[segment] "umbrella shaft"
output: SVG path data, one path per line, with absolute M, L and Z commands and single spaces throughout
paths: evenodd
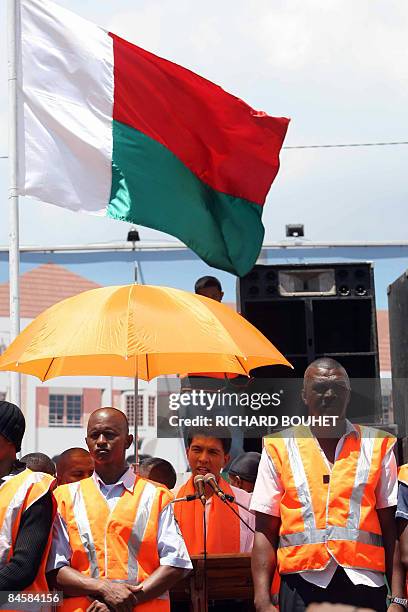
M 138 378 L 139 377 L 135 376 L 134 381 L 134 439 L 135 461 L 135 469 L 137 475 L 139 472 L 139 468 L 138 445 Z

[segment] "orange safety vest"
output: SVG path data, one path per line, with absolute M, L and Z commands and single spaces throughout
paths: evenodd
M 331 471 L 324 459 L 317 442 L 309 428 L 300 427 L 285 431 L 274 437 L 264 439 L 264 446 L 281 479 L 284 491 L 280 504 L 281 523 L 279 544 L 277 555 L 279 573 L 294 573 L 324 569 L 333 557 L 340 566 L 385 572 L 385 562 L 381 530 L 376 510 L 375 491 L 384 457 L 397 441 L 387 433 L 373 428 L 356 426 L 358 436 L 352 435 L 346 437 L 341 451 Z
M 235 515 L 218 496 L 213 494 L 207 526 L 207 536 L 206 541 L 208 554 L 240 553 L 240 522 L 239 517 Z M 187 502 L 180 502 L 175 505 L 175 515 L 190 555 L 202 554 L 204 549 L 204 532 L 203 517 L 204 509 L 200 499 Z M 176 497 L 182 497 L 196 494 L 192 476 L 179 490 Z M 229 483 L 223 481 L 221 487 L 226 494 L 234 495 Z M 235 512 L 239 511 L 238 506 L 232 502 Z
M 398 480 L 408 486 L 408 464 L 401 465 L 398 471 Z
M 0 568 L 6 565 L 12 557 L 23 513 L 48 492 L 56 482 L 50 475 L 39 472 L 33 472 L 29 469 L 25 469 L 3 483 L 0 487 Z M 23 591 L 30 592 L 44 592 L 49 591 L 45 575 L 46 562 L 51 544 L 51 529 L 50 536 L 43 554 L 37 574 L 33 583 Z
M 54 492 L 58 503 L 58 509 L 67 526 L 69 541 L 72 550 L 71 567 L 87 576 L 99 579 L 107 579 L 135 584 L 142 582 L 160 566 L 157 543 L 159 520 L 160 514 L 173 497 L 168 489 L 141 478 L 136 479 L 133 493 L 125 489 L 111 512 L 93 477 L 61 486 Z M 136 606 L 137 612 L 169 612 L 170 608 L 168 593 L 161 597 Z M 61 612 L 83 612 L 89 607 L 91 599 L 84 597 L 65 597 Z

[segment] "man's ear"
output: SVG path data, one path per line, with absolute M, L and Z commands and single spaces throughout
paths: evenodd
M 126 449 L 129 449 L 133 442 L 134 438 L 132 434 L 128 434 L 126 444 Z
M 230 454 L 228 453 L 229 454 L 224 454 L 224 465 L 222 466 L 224 469 L 225 465 L 227 465 L 230 461 Z

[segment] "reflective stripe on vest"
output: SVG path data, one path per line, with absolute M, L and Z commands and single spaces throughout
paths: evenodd
M 289 437 L 284 439 L 290 463 L 292 474 L 299 499 L 302 503 L 302 513 L 306 532 L 311 532 L 316 530 L 316 526 L 310 490 L 303 463 L 295 437 Z
M 50 490 L 55 481 L 50 475 L 26 469 L 10 478 L 0 486 L 0 567 L 4 566 L 13 555 L 15 542 L 19 529 L 21 518 L 24 512 Z M 51 538 L 49 538 L 34 582 L 24 590 L 35 592 L 48 590 L 45 576 L 45 562 L 48 555 Z
M 158 488 L 150 482 L 144 481 L 144 486 L 138 503 L 135 517 L 127 544 L 128 558 L 127 562 L 128 572 L 127 579 L 132 582 L 137 583 L 139 567 L 137 557 L 146 532 L 153 504 Z M 83 491 L 80 482 L 67 485 L 71 495 L 71 506 L 81 543 L 87 555 L 90 569 L 90 574 L 93 578 L 106 577 L 107 568 L 99 568 L 97 556 L 96 546 L 88 516 Z M 97 485 L 95 483 L 95 488 L 98 498 L 101 494 L 96 489 Z M 120 497 L 117 503 L 120 504 Z M 116 580 L 110 576 L 110 579 Z M 108 514 L 111 516 L 112 512 Z
M 285 573 L 323 569 L 333 557 L 341 565 L 377 571 L 384 571 L 384 553 L 380 526 L 375 506 L 375 491 L 382 462 L 386 454 L 395 443 L 395 439 L 383 432 L 369 428 L 356 426 L 358 437 L 353 433 L 346 437 L 342 449 L 333 466 L 328 483 L 324 478 L 329 470 L 316 440 L 307 428 L 297 428 L 284 432 L 273 438 L 265 438 L 265 448 L 282 480 L 284 491 L 281 503 L 282 520 L 278 553 L 279 572 Z
M 92 578 L 99 578 L 99 570 L 97 560 L 96 550 L 87 514 L 83 496 L 80 486 L 79 481 L 68 485 L 69 490 L 72 497 L 72 508 L 74 515 L 79 536 L 83 546 L 87 554 L 90 568 L 90 574 Z
M 329 540 L 342 540 L 355 541 L 373 546 L 383 547 L 383 543 L 382 536 L 378 534 L 355 529 L 346 528 L 335 526 L 328 526 L 327 529 L 316 529 L 312 531 L 281 535 L 279 543 L 279 547 L 297 546 L 320 543 L 325 543 Z
M 54 479 L 50 476 L 37 472 L 26 469 L 8 480 L 0 486 L 0 567 L 5 564 L 10 555 L 13 544 L 13 535 L 18 529 L 16 522 L 17 520 L 19 524 L 22 512 L 39 499 L 48 491 Z M 35 484 L 45 482 L 45 487 L 37 487 L 33 490 Z
M 72 549 L 71 566 L 85 575 L 111 580 L 117 582 L 137 583 L 146 579 L 160 564 L 157 545 L 158 526 L 160 514 L 173 497 L 167 489 L 140 478 L 135 483 L 133 491 L 125 489 L 111 512 L 93 477 L 75 483 L 60 486 L 56 492 L 60 513 L 66 524 Z M 168 594 L 163 594 L 160 598 L 138 605 L 137 610 L 169 612 Z M 87 598 L 69 598 L 61 610 L 86 610 L 90 603 L 85 604 Z
M 146 530 L 153 502 L 156 492 L 156 487 L 150 483 L 146 483 L 139 503 L 135 520 L 132 529 L 128 544 L 128 576 L 130 581 L 137 581 L 138 573 L 138 563 L 137 559 L 140 547 L 145 535 Z
M 348 529 L 358 531 L 360 521 L 362 505 L 361 505 L 371 466 L 373 456 L 375 437 L 364 437 L 364 453 L 362 447 L 358 459 L 356 473 L 352 493 L 351 493 L 349 514 L 347 524 Z M 364 436 L 366 432 L 366 428 L 361 428 L 361 436 Z

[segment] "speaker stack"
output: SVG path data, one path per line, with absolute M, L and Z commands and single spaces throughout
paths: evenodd
M 408 270 L 388 286 L 388 295 L 391 361 L 392 375 L 392 389 L 393 399 L 394 419 L 398 426 L 398 435 L 402 440 L 402 447 L 403 459 L 406 463 L 408 459 L 408 415 Z
M 249 274 L 237 281 L 237 300 L 239 311 L 269 339 L 284 354 L 294 367 L 294 371 L 278 366 L 256 369 L 254 376 L 264 378 L 292 378 L 301 379 L 308 364 L 319 357 L 331 357 L 341 363 L 347 371 L 352 382 L 353 391 L 348 414 L 354 422 L 379 423 L 381 416 L 381 400 L 379 380 L 379 364 L 374 279 L 373 269 L 371 263 L 334 263 L 336 264 L 256 265 Z

